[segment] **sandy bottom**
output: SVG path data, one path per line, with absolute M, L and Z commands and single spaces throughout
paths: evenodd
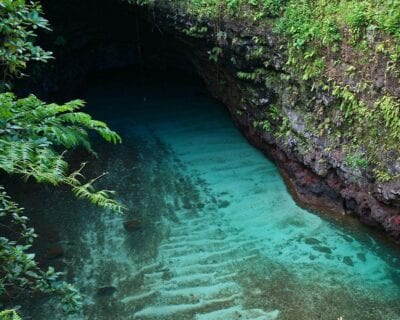
M 121 132 L 125 143 L 121 146 L 98 146 L 100 158 L 92 163 L 94 171 L 107 170 L 109 174 L 102 183 L 118 191 L 119 197 L 130 209 L 125 216 L 112 215 L 83 202 L 77 201 L 65 191 L 31 192 L 24 201 L 45 217 L 49 224 L 57 226 L 61 234 L 59 242 L 66 251 L 61 259 L 70 279 L 80 288 L 84 297 L 84 306 L 80 314 L 67 316 L 50 306 L 51 301 L 37 301 L 29 310 L 34 319 L 104 319 L 223 320 L 246 319 L 268 320 L 277 319 L 303 320 L 326 319 L 361 320 L 400 319 L 400 262 L 399 253 L 380 241 L 354 220 L 349 224 L 311 213 L 298 207 L 289 195 L 276 167 L 259 152 L 249 145 L 233 125 L 225 109 L 209 98 L 201 87 L 188 81 L 153 81 L 146 83 L 116 78 L 95 82 L 86 92 L 89 109 Z M 123 228 L 123 221 L 137 218 L 142 226 L 139 230 L 128 232 Z

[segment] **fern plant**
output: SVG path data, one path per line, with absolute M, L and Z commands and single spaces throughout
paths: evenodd
M 65 158 L 66 150 L 82 146 L 95 155 L 89 140 L 89 131 L 97 132 L 107 142 L 120 143 L 122 139 L 103 122 L 92 119 L 90 115 L 81 111 L 84 106 L 83 100 L 74 100 L 64 104 L 46 103 L 32 95 L 19 100 L 13 93 L 4 91 L 12 89 L 12 79 L 22 77 L 28 62 L 33 60 L 45 62 L 52 58 L 52 54 L 34 43 L 37 29 L 49 29 L 48 21 L 42 16 L 42 8 L 39 2 L 24 0 L 0 0 L 0 170 L 10 174 L 22 175 L 26 180 L 33 179 L 40 183 L 70 186 L 74 194 L 79 198 L 85 198 L 98 205 L 121 213 L 123 207 L 112 196 L 114 191 L 94 189 L 94 183 L 105 174 L 87 181 L 82 173 L 85 163 L 77 170 L 71 171 Z M 22 215 L 22 209 L 8 197 L 0 185 L 0 297 L 5 295 L 13 297 L 9 292 L 26 293 L 39 292 L 58 295 L 65 311 L 74 311 L 80 307 L 80 295 L 72 285 L 59 280 L 59 274 L 53 268 L 43 271 L 36 262 L 34 254 L 29 252 L 32 243 L 36 236 L 33 229 L 27 226 L 28 218 Z M 21 319 L 17 312 L 12 309 L 0 311 L 0 320 L 17 320 Z
M 93 188 L 93 183 L 101 177 L 86 181 L 81 172 L 84 166 L 83 164 L 79 170 L 68 173 L 68 163 L 64 160 L 65 152 L 60 152 L 60 147 L 69 149 L 81 146 L 93 153 L 88 136 L 88 129 L 96 132 L 105 140 L 112 143 L 120 143 L 122 139 L 103 122 L 93 119 L 86 113 L 79 111 L 84 106 L 84 102 L 80 100 L 74 100 L 62 105 L 45 103 L 33 95 L 23 99 L 17 99 L 13 93 L 0 94 L 0 169 L 10 174 L 20 174 L 27 180 L 33 177 L 37 182 L 55 185 L 65 184 L 70 186 L 75 194 L 80 198 L 85 198 L 100 206 L 120 212 L 123 208 L 117 201 L 111 198 L 112 191 L 105 190 L 97 191 Z
M 8 310 L 0 311 L 0 320 L 22 320 L 22 319 L 14 309 L 12 309 Z

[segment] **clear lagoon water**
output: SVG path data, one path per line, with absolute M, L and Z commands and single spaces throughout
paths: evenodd
M 110 172 L 101 183 L 117 191 L 119 198 L 130 208 L 124 216 L 113 215 L 84 202 L 75 200 L 67 191 L 32 191 L 26 194 L 23 202 L 47 221 L 49 229 L 56 228 L 61 235 L 54 241 L 66 250 L 59 263 L 84 296 L 84 305 L 81 314 L 67 316 L 60 313 L 46 299 L 30 307 L 33 319 L 96 319 L 229 320 L 241 319 L 268 320 L 272 319 L 303 320 L 325 319 L 362 320 L 400 320 L 400 258 L 398 250 L 380 239 L 354 219 L 319 215 L 300 208 L 291 197 L 275 165 L 249 144 L 234 126 L 225 108 L 210 98 L 200 84 L 186 79 L 168 80 L 133 80 L 129 75 L 96 79 L 86 90 L 83 97 L 89 102 L 88 110 L 120 132 L 124 141 L 120 146 L 98 145 L 99 159 L 92 161 L 93 173 Z M 123 222 L 130 219 L 140 220 L 140 229 L 129 233 L 124 229 Z

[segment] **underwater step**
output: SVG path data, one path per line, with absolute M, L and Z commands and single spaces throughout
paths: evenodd
M 127 296 L 122 299 L 121 300 L 122 303 L 131 303 L 140 300 L 145 299 L 157 294 L 157 292 L 155 291 L 147 291 L 145 292 L 139 293 L 135 295 Z
M 233 304 L 238 295 L 233 295 L 226 298 L 216 299 L 201 301 L 197 303 L 189 304 L 165 305 L 150 307 L 137 312 L 134 315 L 135 319 L 166 319 L 172 315 L 176 316 L 180 314 L 183 315 L 189 313 L 197 313 L 203 311 L 212 309 L 225 308 Z
M 236 306 L 230 308 L 214 311 L 207 313 L 198 314 L 195 319 L 198 320 L 241 320 L 273 320 L 277 319 L 279 315 L 279 311 L 275 310 L 276 311 L 266 312 L 260 309 L 255 309 L 245 310 L 240 306 Z

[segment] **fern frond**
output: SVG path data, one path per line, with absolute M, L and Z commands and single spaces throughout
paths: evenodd
M 11 93 L 0 94 L 0 105 L 4 107 L 0 113 L 0 169 L 11 174 L 20 174 L 27 180 L 32 178 L 41 183 L 46 183 L 54 185 L 65 184 L 70 186 L 77 197 L 87 199 L 98 205 L 119 212 L 124 208 L 116 201 L 112 199 L 113 192 L 106 190 L 96 191 L 92 185 L 99 177 L 83 184 L 85 179 L 81 172 L 84 165 L 78 170 L 68 175 L 68 165 L 64 158 L 64 153 L 58 153 L 58 145 L 67 149 L 83 147 L 94 154 L 89 140 L 88 129 L 97 132 L 105 141 L 117 144 L 121 142 L 121 137 L 103 122 L 93 119 L 89 114 L 77 111 L 85 106 L 83 100 L 74 100 L 61 105 L 53 103 L 46 104 L 32 94 L 24 99 L 18 99 Z
M 0 320 L 22 320 L 22 319 L 16 311 L 17 310 L 12 309 L 10 310 L 6 310 L 0 311 Z
M 115 132 L 111 130 L 106 127 L 107 128 L 94 128 L 94 130 L 98 132 L 102 137 L 102 138 L 108 142 L 115 144 L 121 143 L 122 141 L 121 137 Z
M 77 185 L 72 188 L 73 192 L 77 198 L 82 199 L 87 199 L 92 203 L 101 207 L 108 209 L 112 211 L 121 213 L 125 208 L 117 201 L 110 197 L 115 193 L 109 190 L 102 190 L 96 191 L 91 183 L 87 183 L 82 185 Z

